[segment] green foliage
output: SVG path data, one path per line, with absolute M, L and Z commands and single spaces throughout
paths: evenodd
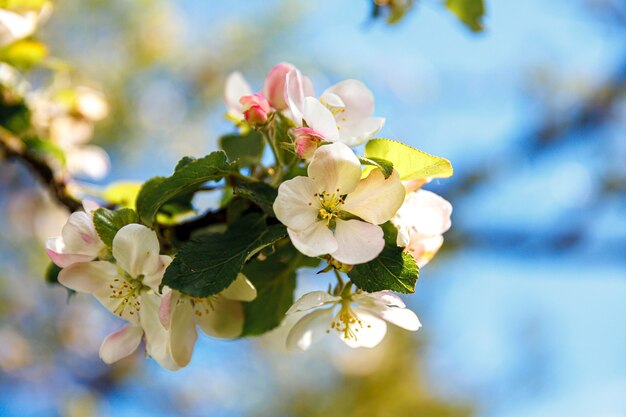
M 29 151 L 36 155 L 40 157 L 50 157 L 54 158 L 64 165 L 66 162 L 66 157 L 64 151 L 55 143 L 50 140 L 42 139 L 38 137 L 29 137 L 24 139 L 24 142 L 28 148 Z
M 381 159 L 391 162 L 400 175 L 401 180 L 413 180 L 429 178 L 446 178 L 453 175 L 453 170 L 449 161 L 443 158 L 437 157 L 426 153 L 399 142 L 387 139 L 373 139 L 366 144 L 365 155 L 368 159 L 376 160 Z
M 129 224 L 138 223 L 139 219 L 137 214 L 134 210 L 127 208 L 123 208 L 115 211 L 104 208 L 99 208 L 93 212 L 93 220 L 96 231 L 103 242 L 108 248 L 111 248 L 114 237 L 121 228 Z
M 205 297 L 216 294 L 224 290 L 234 281 L 246 262 L 262 249 L 275 243 L 287 235 L 286 228 L 282 225 L 266 226 L 265 217 L 255 213 L 244 216 L 223 233 L 210 233 L 194 239 L 180 249 L 171 265 L 166 270 L 163 280 L 163 284 L 187 294 L 199 297 Z
M 290 119 L 277 112 L 271 124 L 271 134 L 269 135 L 270 139 L 274 141 L 280 164 L 283 166 L 288 166 L 299 160 L 299 158 L 295 152 L 293 142 L 289 132 L 290 128 L 294 127 L 293 123 Z
M 306 257 L 298 252 L 293 246 L 289 245 L 262 261 L 256 259 L 247 264 L 243 271 L 246 276 L 253 284 L 257 290 L 257 298 L 251 302 L 244 304 L 244 325 L 242 336 L 248 336 L 259 335 L 271 330 L 279 325 L 284 318 L 286 312 L 295 300 L 293 296 L 296 284 L 296 271 Z
M 49 284 L 58 284 L 58 276 L 62 268 L 59 267 L 55 264 L 51 262 L 46 269 L 45 274 L 45 281 Z
M 453 14 L 470 29 L 475 32 L 483 31 L 482 19 L 484 15 L 484 4 L 483 0 L 446 0 L 445 5 Z
M 397 233 L 395 226 L 389 222 L 382 225 L 385 235 L 385 247 L 379 256 L 375 259 L 367 263 L 356 265 L 348 274 L 353 283 L 361 289 L 368 292 L 373 292 L 385 290 L 390 290 L 402 293 L 413 293 L 419 274 L 419 269 L 415 261 L 411 255 L 404 252 L 404 248 L 398 247 L 396 243 Z
M 13 103 L 4 102 L 0 103 L 0 126 L 9 131 L 15 134 L 21 134 L 25 132 L 30 128 L 31 118 L 31 114 L 29 109 L 24 102 L 21 101 Z M 0 93 L 0 100 L 2 99 Z
M 265 144 L 265 142 L 262 134 L 256 131 L 250 131 L 244 135 L 225 135 L 220 138 L 220 145 L 230 160 L 238 162 L 240 166 L 249 166 L 259 164 L 263 155 Z
M 249 181 L 239 180 L 234 187 L 234 195 L 250 200 L 257 205 L 267 214 L 274 217 L 273 204 L 277 196 L 277 189 L 263 182 L 248 180 Z
M 359 157 L 360 163 L 366 165 L 378 167 L 383 173 L 386 180 L 393 172 L 394 167 L 391 162 L 381 158 L 372 157 L 370 158 L 363 157 Z
M 182 195 L 187 195 L 195 191 L 208 181 L 218 181 L 226 176 L 237 172 L 236 165 L 227 161 L 226 153 L 218 151 L 199 159 L 184 158 L 179 164 L 171 177 L 154 177 L 146 182 L 139 193 L 136 204 L 138 214 L 142 221 L 149 226 L 153 225 L 156 214 L 163 205 L 175 198 Z

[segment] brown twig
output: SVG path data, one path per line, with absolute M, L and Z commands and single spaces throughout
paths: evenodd
M 65 180 L 56 176 L 54 170 L 45 159 L 39 157 L 31 153 L 26 147 L 22 141 L 15 137 L 5 130 L 0 128 L 0 150 L 5 158 L 19 161 L 25 165 L 44 186 L 48 189 L 50 193 L 57 201 L 71 212 L 77 211 L 82 208 L 82 202 L 69 193 Z

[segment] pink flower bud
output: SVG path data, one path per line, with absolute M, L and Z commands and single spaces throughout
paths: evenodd
M 271 110 L 269 103 L 261 94 L 253 94 L 251 95 L 247 95 L 240 98 L 240 102 L 242 106 L 242 111 L 247 122 L 251 125 L 260 125 L 265 124 L 268 118 L 268 114 Z
M 295 137 L 294 143 L 297 154 L 303 159 L 311 159 L 321 142 L 325 140 L 325 138 L 314 130 L 306 127 L 294 129 L 293 133 Z
M 266 77 L 263 90 L 263 94 L 267 99 L 272 107 L 278 110 L 285 110 L 288 106 L 285 100 L 285 82 L 287 73 L 295 68 L 292 64 L 282 62 L 272 68 Z

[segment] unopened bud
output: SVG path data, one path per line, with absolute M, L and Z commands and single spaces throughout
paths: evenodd
M 246 120 L 250 125 L 255 126 L 265 124 L 268 118 L 268 115 L 271 110 L 269 103 L 261 94 L 252 94 L 240 98 L 240 102 L 242 105 L 242 111 Z
M 278 64 L 272 68 L 266 77 L 263 92 L 264 95 L 267 99 L 272 107 L 278 110 L 285 110 L 288 106 L 285 100 L 285 80 L 288 72 L 295 68 L 293 65 L 284 62 Z
M 295 150 L 299 157 L 306 160 L 310 159 L 325 138 L 314 130 L 306 127 L 294 129 L 293 133 L 295 137 L 294 142 Z

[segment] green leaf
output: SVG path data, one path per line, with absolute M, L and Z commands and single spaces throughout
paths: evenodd
M 247 261 L 262 249 L 275 243 L 287 235 L 286 228 L 282 225 L 267 226 L 263 216 L 255 213 L 244 216 L 223 233 L 212 233 L 204 235 L 192 240 L 181 248 L 176 257 L 165 273 L 162 283 L 187 294 L 198 297 L 205 297 L 216 294 L 224 290 L 232 283 Z
M 99 208 L 93 212 L 93 219 L 95 228 L 100 238 L 107 247 L 111 248 L 114 237 L 121 228 L 129 224 L 139 223 L 139 219 L 136 212 L 133 210 L 128 208 L 124 208 L 114 211 L 103 208 Z
M 249 166 L 259 164 L 261 160 L 265 146 L 265 142 L 262 134 L 255 131 L 251 131 L 244 135 L 225 135 L 220 138 L 220 147 L 224 150 L 230 161 L 238 161 L 240 166 Z
M 49 284 L 58 284 L 58 276 L 61 270 L 62 269 L 55 264 L 51 262 L 46 269 L 45 276 L 45 281 Z
M 289 134 L 289 131 L 294 125 L 292 121 L 277 111 L 272 123 L 272 129 L 279 158 L 282 166 L 288 166 L 295 162 L 299 158 L 295 152 L 292 138 Z
M 397 231 L 391 223 L 387 222 L 382 226 L 385 233 L 385 246 L 382 252 L 376 259 L 364 264 L 355 265 L 348 275 L 355 285 L 365 291 L 369 292 L 373 292 L 385 290 L 390 290 L 401 293 L 413 293 L 419 274 L 419 269 L 414 259 L 410 254 L 404 253 L 404 248 L 398 247 L 396 243 Z
M 255 260 L 251 261 L 244 269 L 243 273 L 250 280 L 257 290 L 257 297 L 251 302 L 243 304 L 244 310 L 244 324 L 242 336 L 252 336 L 262 334 L 280 325 L 287 311 L 294 301 L 294 292 L 296 285 L 296 269 L 302 255 L 291 246 L 291 259 L 281 259 L 281 253 L 276 253 L 263 261 Z
M 483 0 L 446 0 L 445 5 L 453 14 L 470 29 L 475 32 L 483 31 L 482 19 L 484 15 L 484 4 Z
M 366 158 L 375 160 L 382 159 L 391 162 L 400 175 L 401 180 L 412 180 L 430 178 L 446 178 L 453 175 L 453 170 L 449 161 L 426 153 L 399 142 L 387 139 L 373 139 L 368 142 L 366 146 L 365 153 Z
M 30 151 L 35 154 L 39 155 L 41 157 L 51 157 L 57 159 L 61 164 L 66 165 L 66 157 L 64 151 L 55 143 L 50 140 L 44 139 L 37 137 L 29 137 L 24 139 L 24 142 Z
M 190 160 L 186 158 L 178 164 L 178 168 L 171 177 L 156 177 L 149 180 L 144 184 L 138 196 L 136 205 L 139 216 L 146 225 L 151 226 L 158 211 L 164 204 L 178 196 L 189 194 L 197 190 L 200 186 L 209 181 L 218 181 L 227 175 L 237 172 L 236 164 L 228 163 L 225 152 L 217 151 L 199 159 Z
M 359 157 L 360 162 L 365 165 L 374 166 L 380 168 L 383 173 L 386 180 L 393 172 L 393 164 L 390 162 L 384 159 L 374 157 L 368 158 L 363 157 Z
M 0 61 L 5 62 L 19 69 L 28 69 L 37 64 L 47 56 L 47 47 L 42 43 L 38 41 L 30 39 L 23 39 L 0 49 Z
M 31 115 L 30 110 L 26 104 L 22 101 L 16 102 L 6 102 L 4 101 L 0 103 L 0 125 L 11 132 L 17 134 L 21 134 L 31 127 Z
M 257 181 L 243 181 L 239 180 L 234 188 L 234 195 L 250 200 L 257 205 L 267 214 L 274 217 L 273 204 L 277 196 L 277 189 L 266 183 Z

